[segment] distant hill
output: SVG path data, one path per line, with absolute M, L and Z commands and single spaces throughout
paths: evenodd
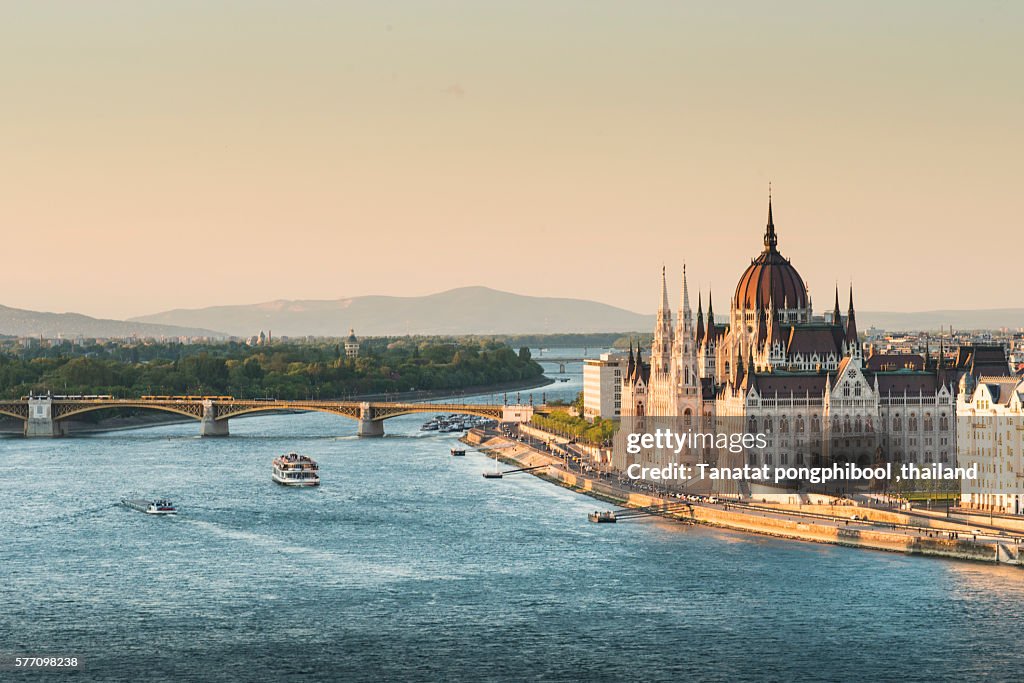
M 92 338 L 125 337 L 133 336 L 158 338 L 165 337 L 192 336 L 225 337 L 224 333 L 203 329 L 128 321 L 123 321 L 94 318 L 74 313 L 59 313 L 37 312 L 0 306 L 0 334 L 19 337 L 38 337 L 55 338 L 61 336 L 65 338 L 81 337 Z
M 1024 327 L 1024 308 L 1004 308 L 1000 309 L 966 310 L 942 310 L 918 312 L 857 312 L 858 328 L 865 329 L 871 326 L 891 331 L 932 330 L 952 326 L 959 330 L 1008 328 L 1013 329 Z
M 579 299 L 524 296 L 482 287 L 467 287 L 419 297 L 364 296 L 334 300 L 281 300 L 259 304 L 223 306 L 195 309 L 179 309 L 132 319 L 137 322 L 194 327 L 211 327 L 238 336 L 252 335 L 262 330 L 272 331 L 275 336 L 347 336 L 349 328 L 354 328 L 357 334 L 371 336 L 417 334 L 457 335 L 466 334 L 514 334 L 607 332 L 644 330 L 653 329 L 654 316 L 640 314 L 598 302 Z

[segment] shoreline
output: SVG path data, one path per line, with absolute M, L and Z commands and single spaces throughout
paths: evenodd
M 1024 537 L 1017 531 L 1002 530 L 985 533 L 966 520 L 939 518 L 856 505 L 808 505 L 752 504 L 729 501 L 713 504 L 704 502 L 681 504 L 679 500 L 628 490 L 595 476 L 566 471 L 561 460 L 523 442 L 473 429 L 461 440 L 488 456 L 515 467 L 549 466 L 528 473 L 552 484 L 626 509 L 674 504 L 676 509 L 656 514 L 676 521 L 790 540 L 949 559 L 1024 566 Z

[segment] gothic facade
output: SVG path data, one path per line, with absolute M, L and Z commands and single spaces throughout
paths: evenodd
M 885 459 L 903 462 L 955 462 L 955 398 L 956 366 L 947 361 L 942 347 L 935 358 L 913 354 L 866 355 L 858 333 L 852 287 L 844 316 L 840 308 L 838 287 L 831 312 L 816 317 L 808 287 L 791 262 L 780 253 L 770 198 L 762 251 L 741 274 L 725 317 L 716 319 L 709 292 L 706 318 L 700 294 L 695 319 L 691 310 L 684 266 L 679 308 L 674 322 L 663 268 L 660 301 L 649 360 L 640 348 L 631 350 L 622 382 L 622 416 L 627 417 L 697 415 L 718 420 L 726 417 L 741 421 L 748 431 L 766 433 L 769 448 L 746 454 L 751 464 L 810 466 L 823 462 L 846 461 L 863 465 Z

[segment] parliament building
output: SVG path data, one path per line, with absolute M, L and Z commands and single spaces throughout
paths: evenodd
M 673 318 L 664 268 L 652 346 L 648 352 L 631 346 L 621 382 L 621 411 L 624 420 L 681 419 L 688 425 L 697 416 L 721 425 L 724 417 L 748 431 L 767 434 L 769 447 L 743 456 L 751 465 L 810 466 L 834 462 L 854 462 L 861 465 L 883 461 L 955 463 L 956 385 L 964 370 L 939 347 L 936 354 L 875 354 L 865 350 L 858 333 L 852 287 L 843 313 L 837 287 L 831 312 L 815 315 L 808 286 L 788 258 L 781 253 L 770 200 L 762 250 L 740 275 L 726 314 L 717 319 L 709 292 L 706 304 L 699 293 L 695 317 L 692 310 L 684 265 L 679 307 Z M 617 455 L 616 468 L 636 462 L 655 465 L 672 455 L 645 454 L 638 456 Z

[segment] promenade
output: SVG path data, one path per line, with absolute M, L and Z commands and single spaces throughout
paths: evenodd
M 955 559 L 1022 565 L 1024 530 L 968 522 L 913 510 L 899 511 L 856 504 L 851 500 L 831 505 L 779 504 L 700 497 L 689 497 L 657 490 L 649 483 L 632 481 L 599 471 L 572 451 L 569 444 L 557 444 L 537 437 L 535 429 L 533 435 L 511 429 L 504 433 L 488 430 L 473 430 L 465 439 L 490 456 L 518 467 L 548 466 L 529 473 L 567 488 L 625 508 L 672 507 L 664 516 L 687 522 L 788 539 Z M 689 503 L 680 509 L 681 500 Z

